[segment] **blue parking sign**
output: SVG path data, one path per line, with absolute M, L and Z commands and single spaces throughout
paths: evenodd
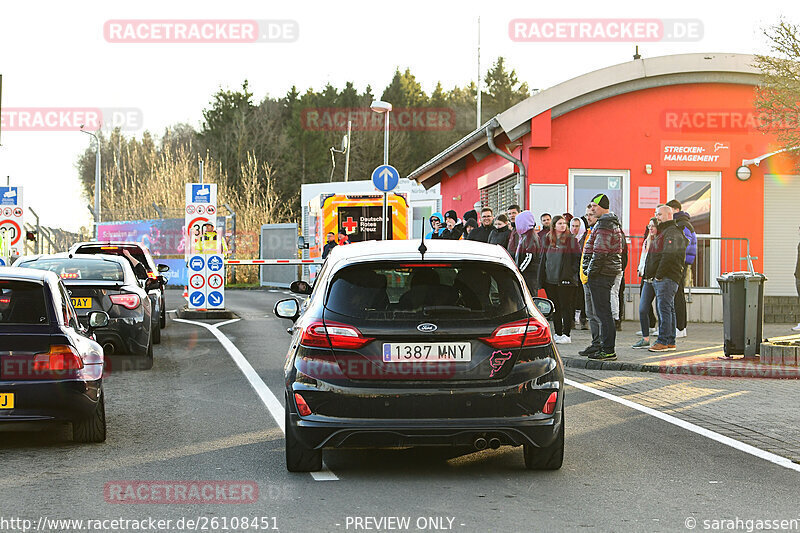
M 190 258 L 189 265 L 192 270 L 196 272 L 200 272 L 204 269 L 205 265 L 205 261 L 202 256 L 195 255 Z

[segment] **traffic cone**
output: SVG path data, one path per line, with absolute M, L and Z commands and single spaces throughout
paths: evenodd
M 183 294 L 183 298 L 188 300 L 188 286 L 185 286 L 184 289 Z

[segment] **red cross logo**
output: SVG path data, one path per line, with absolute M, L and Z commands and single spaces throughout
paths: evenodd
M 351 218 L 353 217 L 348 217 L 346 221 L 347 222 L 342 223 L 342 225 L 345 229 L 347 234 L 349 234 L 354 233 L 356 228 L 358 224 Z

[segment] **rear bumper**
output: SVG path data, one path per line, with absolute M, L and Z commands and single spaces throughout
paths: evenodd
M 105 349 L 105 345 L 110 343 L 113 347 L 113 354 L 146 355 L 150 339 L 150 324 L 145 315 L 122 318 L 110 318 L 108 326 L 94 330 L 96 342 L 104 347 L 105 355 L 113 355 Z M 87 317 L 80 317 L 81 324 L 87 327 L 89 322 Z
M 299 417 L 295 412 L 290 412 L 290 422 L 298 439 L 308 448 L 384 447 L 407 446 L 471 446 L 477 437 L 482 437 L 486 439 L 499 438 L 501 445 L 517 446 L 527 444 L 542 447 L 550 445 L 556 438 L 562 422 L 560 406 L 555 415 L 533 420 L 523 418 L 509 419 L 466 419 L 456 420 L 444 419 L 375 421 L 353 420 L 322 421 Z
M 84 419 L 92 415 L 99 400 L 102 388 L 102 380 L 88 381 L 0 382 L 0 392 L 14 393 L 14 409 L 0 409 L 0 430 L 12 428 L 21 423 L 60 421 L 69 422 Z
M 441 445 L 446 446 L 471 445 L 476 437 L 499 438 L 502 444 L 513 445 L 530 444 L 538 447 L 550 445 L 559 433 L 563 400 L 563 365 L 555 358 L 516 365 L 514 370 L 504 379 L 495 381 L 451 383 L 385 383 L 381 386 L 350 382 L 344 384 L 310 380 L 298 374 L 287 385 L 287 408 L 295 435 L 309 448 L 329 447 Z M 293 396 L 298 392 L 312 411 L 311 415 L 300 417 Z M 553 391 L 557 393 L 557 403 L 553 415 L 543 414 L 544 404 Z

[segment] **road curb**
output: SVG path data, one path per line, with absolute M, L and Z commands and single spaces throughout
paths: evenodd
M 190 310 L 184 307 L 177 310 L 177 317 L 182 319 L 201 320 L 207 320 L 228 319 L 241 318 L 230 310 Z
M 561 356 L 566 367 L 593 370 L 622 371 L 656 373 L 672 376 L 694 376 L 700 378 L 712 378 L 716 377 L 739 378 L 792 379 L 800 379 L 800 368 L 796 366 L 771 365 L 739 360 L 726 361 L 722 360 L 706 361 L 676 365 L 672 364 L 646 364 L 617 361 L 601 361 L 580 357 Z

